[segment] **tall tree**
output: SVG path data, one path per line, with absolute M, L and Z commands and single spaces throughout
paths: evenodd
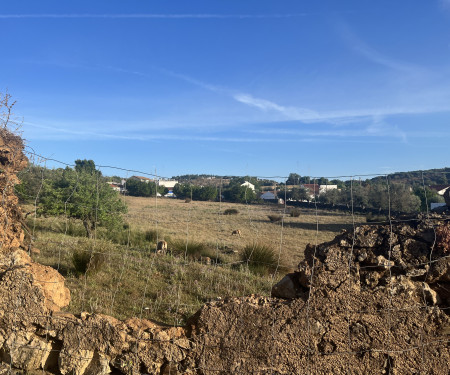
M 102 225 L 111 228 L 118 224 L 122 221 L 122 215 L 128 209 L 118 193 L 111 188 L 104 180 L 100 171 L 96 170 L 94 162 L 91 160 L 86 162 L 76 163 L 75 169 L 68 167 L 57 171 L 51 180 L 44 181 L 40 203 L 40 208 L 41 212 L 51 215 L 65 215 L 70 218 L 78 219 L 82 221 L 86 231 L 87 236 L 91 238 L 94 236 L 96 225 Z

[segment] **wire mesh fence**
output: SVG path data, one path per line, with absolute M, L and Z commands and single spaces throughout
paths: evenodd
M 218 179 L 216 200 L 200 201 L 183 199 L 159 197 L 156 189 L 153 197 L 131 197 L 122 192 L 114 194 L 114 204 L 104 204 L 102 200 L 112 196 L 106 177 L 117 173 L 125 180 L 135 174 L 156 180 L 166 178 L 153 173 L 97 165 L 87 180 L 75 165 L 44 157 L 30 150 L 25 152 L 32 162 L 21 174 L 33 174 L 26 189 L 17 184 L 12 173 L 5 173 L 2 198 L 3 232 L 8 232 L 14 224 L 6 206 L 11 205 L 12 185 L 21 200 L 24 217 L 19 224 L 26 230 L 23 243 L 32 259 L 60 271 L 71 292 L 71 302 L 63 314 L 49 310 L 40 314 L 28 313 L 27 319 L 39 321 L 42 332 L 38 341 L 29 339 L 5 341 L 1 357 L 11 370 L 16 367 L 27 350 L 41 352 L 36 368 L 57 373 L 59 365 L 48 362 L 56 351 L 59 363 L 69 356 L 77 361 L 77 373 L 103 373 L 97 368 L 91 368 L 94 354 L 88 353 L 80 327 L 77 348 L 58 347 L 55 343 L 62 340 L 42 325 L 43 320 L 68 326 L 84 316 L 111 316 L 122 320 L 134 317 L 158 323 L 160 327 L 188 329 L 193 314 L 205 305 L 220 308 L 235 303 L 231 313 L 227 309 L 218 320 L 225 319 L 224 329 L 208 329 L 185 337 L 188 342 L 185 349 L 210 354 L 198 355 L 193 363 L 171 357 L 153 371 L 149 366 L 139 367 L 124 356 L 108 354 L 105 367 L 124 373 L 184 373 L 244 373 L 299 373 L 298 368 L 309 374 L 334 372 L 321 358 L 338 358 L 339 365 L 349 373 L 365 373 L 354 370 L 352 357 L 372 364 L 364 355 L 369 354 L 382 366 L 367 369 L 366 373 L 376 373 L 380 368 L 388 374 L 398 366 L 398 355 L 413 356 L 421 373 L 444 373 L 448 370 L 438 358 L 448 358 L 448 331 L 436 336 L 422 326 L 407 339 L 400 339 L 398 331 L 411 312 L 425 312 L 447 324 L 448 302 L 446 277 L 441 277 L 433 290 L 422 288 L 423 298 L 397 301 L 399 284 L 406 288 L 405 274 L 414 282 L 425 283 L 435 270 L 435 264 L 447 264 L 450 253 L 445 245 L 449 240 L 440 231 L 448 227 L 448 216 L 434 214 L 430 208 L 430 200 L 443 200 L 430 192 L 429 184 L 447 181 L 448 170 L 425 171 L 400 180 L 398 175 L 366 174 L 359 176 L 310 177 L 308 183 L 288 184 L 289 176 L 276 176 L 277 200 L 269 202 L 249 199 L 251 187 L 246 186 L 243 202 L 235 203 L 227 201 L 222 194 L 226 187 Z M 297 265 L 302 262 L 309 272 L 304 274 L 297 302 L 270 297 L 273 287 L 287 274 L 300 274 Z M 357 300 L 362 284 L 371 286 L 371 276 L 383 273 L 384 284 L 377 284 L 373 294 L 379 298 L 379 290 L 386 291 L 384 300 L 367 305 Z M 260 367 L 249 367 L 255 356 L 258 338 L 246 336 L 248 325 L 265 330 L 270 343 L 260 353 Z M 136 351 L 148 344 L 175 343 L 174 337 L 150 335 L 142 328 L 136 336 Z M 403 266 L 397 253 L 408 249 L 398 236 L 416 240 L 418 247 L 415 260 Z M 375 325 L 371 320 L 383 323 L 379 341 L 367 346 L 362 340 Z M 335 296 L 322 277 L 327 271 L 331 277 L 339 273 L 341 294 Z M 365 235 L 357 228 L 361 225 L 378 232 L 372 246 L 360 244 Z M 264 321 L 249 319 L 249 305 L 263 305 Z M 290 191 L 309 186 L 310 197 L 300 200 L 289 197 Z M 327 263 L 331 257 L 327 249 L 344 249 L 337 265 Z M 35 281 L 41 284 L 50 284 L 56 294 L 62 281 L 36 277 Z M 20 300 L 13 300 L 15 315 L 10 322 L 18 323 L 23 317 Z M 363 259 L 362 248 L 376 248 L 376 259 L 371 263 Z M 419 237 L 417 228 L 420 221 L 427 221 L 426 238 Z M 305 340 L 293 351 L 291 344 L 301 331 Z M 338 331 L 342 341 L 324 340 L 334 331 Z M 290 349 L 283 360 L 279 355 L 283 345 Z M 300 320 L 294 320 L 292 310 L 302 314 Z M 426 368 L 430 362 L 440 363 L 436 369 Z M 225 215 L 225 209 L 236 209 L 237 214 Z M 62 168 L 46 169 L 49 161 Z M 273 222 L 270 215 L 279 215 L 281 220 Z M 290 334 L 284 333 L 285 325 L 289 325 Z M 343 182 L 336 188 L 332 180 Z M 253 176 L 265 181 L 271 177 Z M 299 215 L 289 214 L 295 209 Z

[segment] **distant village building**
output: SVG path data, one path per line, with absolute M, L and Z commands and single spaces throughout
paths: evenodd
M 261 199 L 266 200 L 272 200 L 277 199 L 277 198 L 276 194 L 272 191 L 267 191 L 260 195 L 260 197 Z
M 446 203 L 430 203 L 430 206 L 431 210 L 437 209 L 437 208 L 441 207 L 445 207 L 446 205 Z
M 319 196 L 332 190 L 337 190 L 339 186 L 335 185 L 329 185 L 309 184 L 304 184 L 300 186 L 304 188 L 308 191 L 308 192 L 311 199 L 314 199 L 315 196 Z
M 245 181 L 245 182 L 240 185 L 243 186 L 244 186 L 252 190 L 253 191 L 255 191 L 255 185 L 247 181 Z
M 154 180 L 147 177 L 139 176 L 131 176 L 130 179 L 136 179 L 142 182 L 148 183 L 150 182 L 154 182 Z
M 114 182 L 111 181 L 106 183 L 113 189 L 113 190 L 118 192 L 122 194 L 123 194 L 126 192 L 125 185 L 126 180 L 122 179 L 121 182 L 122 183 Z
M 314 197 L 319 195 L 319 189 L 320 185 L 316 184 L 304 184 L 300 186 L 304 188 L 305 188 L 309 194 L 311 198 L 315 198 Z
M 164 196 L 167 197 L 175 197 L 174 192 L 173 194 L 173 189 L 178 182 L 177 180 L 171 180 L 173 179 L 167 180 L 162 180 L 162 179 L 158 181 L 158 185 L 166 187 L 168 189 L 168 193 Z
M 121 188 L 121 184 L 114 182 L 107 182 L 107 183 L 112 189 L 116 191 L 121 192 L 122 186 Z
M 444 184 L 446 185 L 431 185 L 430 188 L 431 190 L 436 191 L 439 195 L 443 196 L 446 190 L 450 188 L 450 185 L 448 184 Z
M 265 201 L 271 202 L 273 203 L 284 204 L 284 200 L 278 197 L 276 193 L 276 191 L 267 191 L 260 195 L 260 199 L 264 200 Z
M 337 190 L 338 188 L 338 186 L 336 185 L 319 185 L 319 195 L 327 192 L 333 190 Z

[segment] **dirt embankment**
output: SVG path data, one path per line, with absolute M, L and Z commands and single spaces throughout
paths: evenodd
M 305 259 L 294 273 L 287 275 L 273 290 L 273 298 L 253 296 L 215 301 L 207 304 L 196 313 L 185 327 L 170 327 L 135 318 L 121 322 L 109 316 L 82 313 L 77 316 L 60 312 L 70 301 L 70 293 L 64 285 L 64 278 L 51 268 L 34 263 L 24 250 L 20 211 L 12 189 L 17 180 L 15 173 L 26 165 L 21 139 L 3 130 L 0 139 L 0 188 L 2 195 L 0 226 L 0 371 L 18 373 L 40 369 L 57 374 L 238 374 L 449 374 L 449 345 L 450 321 L 448 316 L 450 297 L 449 247 L 450 231 L 447 216 L 441 215 L 390 225 L 360 227 L 349 233 L 342 233 L 331 242 L 306 248 Z

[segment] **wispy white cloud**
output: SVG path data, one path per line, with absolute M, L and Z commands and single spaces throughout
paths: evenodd
M 426 69 L 417 65 L 390 57 L 382 53 L 369 45 L 365 42 L 351 30 L 347 23 L 341 22 L 338 26 L 339 31 L 345 41 L 352 49 L 371 62 L 399 72 L 414 74 L 425 73 Z
M 308 13 L 282 14 L 151 14 L 147 13 L 137 14 L 65 14 L 48 13 L 44 14 L 0 14 L 0 19 L 79 19 L 266 19 L 289 18 L 301 17 L 308 16 Z
M 402 142 L 407 143 L 407 137 L 406 133 L 397 126 L 385 122 L 384 118 L 379 116 L 375 116 L 372 123 L 365 129 L 368 135 L 373 136 L 384 137 L 388 137 L 399 138 Z
M 438 90 L 431 88 L 419 92 L 413 91 L 406 91 L 400 96 L 405 105 L 397 105 L 351 108 L 339 110 L 318 111 L 300 106 L 287 106 L 265 98 L 256 97 L 251 94 L 234 89 L 203 81 L 189 75 L 179 73 L 168 69 L 152 66 L 148 67 L 153 70 L 211 92 L 228 97 L 241 104 L 258 110 L 266 115 L 262 118 L 254 118 L 250 119 L 238 118 L 236 122 L 241 123 L 258 121 L 262 123 L 290 121 L 296 121 L 307 123 L 327 122 L 334 125 L 339 124 L 344 125 L 363 120 L 369 120 L 376 116 L 383 117 L 394 115 L 424 114 L 450 111 L 450 93 L 447 88 Z M 123 68 L 109 65 L 105 66 L 95 66 L 68 64 L 59 65 L 70 68 L 97 69 L 106 69 L 115 72 L 134 75 L 150 79 L 155 77 L 151 74 L 136 70 Z M 179 121 L 165 121 L 165 127 L 178 127 L 185 124 L 183 118 Z M 218 123 L 216 118 L 215 123 L 227 126 L 225 122 Z M 268 118 L 267 114 L 274 115 Z M 149 126 L 146 122 L 143 126 Z M 54 65 L 53 61 L 48 63 Z M 38 62 L 44 64 L 45 62 Z
M 317 112 L 308 109 L 302 108 L 288 107 L 280 105 L 268 100 L 256 98 L 251 95 L 243 93 L 239 93 L 232 96 L 234 99 L 239 102 L 250 106 L 255 107 L 263 111 L 273 111 L 278 112 L 290 119 L 314 119 L 319 116 Z

